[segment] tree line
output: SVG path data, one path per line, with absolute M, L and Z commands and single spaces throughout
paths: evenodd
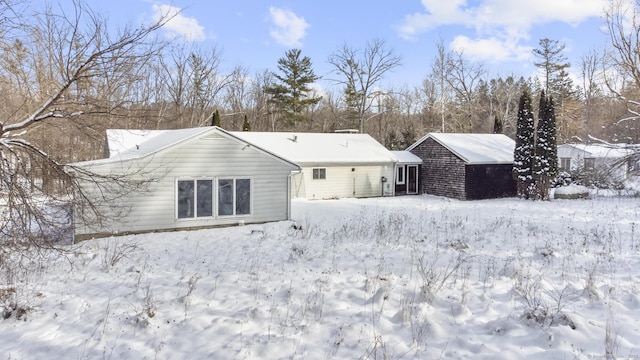
M 533 54 L 544 77 L 527 78 L 517 75 L 495 76 L 460 52 L 448 50 L 442 42 L 435 44 L 435 54 L 429 66 L 430 74 L 418 84 L 382 89 L 383 80 L 392 78 L 394 70 L 402 65 L 402 59 L 385 40 L 374 39 L 362 45 L 342 44 L 324 59 L 333 69 L 325 89 L 311 86 L 320 80 L 313 70 L 313 62 L 298 49 L 287 50 L 272 70 L 253 73 L 242 65 L 223 70 L 223 53 L 216 47 L 206 48 L 162 40 L 157 33 L 171 17 L 167 15 L 156 23 L 113 30 L 108 21 L 80 0 L 73 0 L 73 11 L 64 12 L 52 6 L 34 10 L 22 0 L 3 0 L 0 5 L 0 98 L 2 113 L 0 120 L 0 193 L 9 195 L 2 200 L 25 209 L 25 199 L 35 194 L 49 195 L 73 191 L 72 180 L 64 164 L 103 157 L 105 130 L 109 128 L 152 129 L 170 129 L 217 125 L 229 130 L 330 132 L 341 129 L 355 129 L 371 135 L 390 149 L 403 149 L 427 132 L 501 132 L 515 139 L 521 93 L 545 93 L 554 100 L 558 143 L 599 139 L 610 142 L 639 143 L 640 139 L 637 123 L 640 112 L 640 44 L 639 3 L 613 1 L 605 14 L 605 24 L 610 36 L 610 48 L 585 54 L 579 64 L 569 64 L 564 55 L 564 45 L 553 39 L 541 39 Z M 578 80 L 569 76 L 569 70 L 578 68 Z M 0 231 L 8 229 L 7 224 L 0 224 Z
M 223 54 L 218 48 L 200 48 L 195 45 L 175 44 L 155 40 L 156 49 L 142 60 L 143 66 L 135 66 L 94 69 L 107 75 L 78 78 L 64 93 L 67 103 L 94 107 L 79 118 L 55 122 L 61 136 L 53 136 L 45 126 L 29 130 L 28 138 L 63 163 L 102 157 L 101 144 L 105 128 L 170 129 L 210 125 L 214 111 L 219 113 L 219 125 L 230 130 L 241 130 L 248 123 L 253 131 L 296 131 L 327 132 L 351 128 L 370 134 L 390 149 L 402 149 L 427 132 L 493 132 L 498 121 L 500 130 L 511 137 L 515 137 L 518 102 L 523 90 L 535 95 L 543 90 L 555 99 L 559 142 L 586 141 L 590 135 L 614 142 L 639 142 L 638 127 L 616 121 L 628 115 L 628 103 L 623 98 L 636 99 L 637 84 L 626 82 L 620 87 L 611 88 L 613 80 L 603 76 L 614 64 L 605 64 L 609 56 L 595 52 L 585 55 L 577 66 L 581 77 L 579 85 L 569 74 L 571 67 L 563 53 L 565 47 L 556 40 L 544 38 L 533 52 L 542 77 L 491 76 L 481 64 L 469 61 L 462 53 L 447 49 L 442 42 L 436 44 L 429 75 L 419 84 L 382 89 L 382 80 L 392 78 L 394 69 L 402 65 L 402 60 L 384 40 L 374 39 L 360 47 L 344 44 L 326 58 L 334 71 L 325 81 L 332 85 L 323 89 L 311 87 L 321 78 L 314 73 L 312 61 L 298 49 L 291 49 L 274 65 L 275 69 L 252 74 L 248 68 L 237 66 L 230 70 L 222 70 Z M 43 98 L 59 85 L 63 73 L 83 58 L 60 58 L 61 37 L 72 29 L 62 29 L 49 19 L 60 14 L 46 13 L 36 18 L 41 26 L 25 27 L 15 35 L 2 38 L 0 58 L 0 88 L 5 116 L 3 123 L 11 124 L 42 104 Z M 68 46 L 82 49 L 84 40 L 76 36 Z M 106 37 L 108 23 L 102 22 L 97 32 Z M 126 80 L 114 87 L 115 76 Z

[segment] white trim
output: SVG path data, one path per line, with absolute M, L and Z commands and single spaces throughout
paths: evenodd
M 233 214 L 229 215 L 220 215 L 218 206 L 219 202 L 219 197 L 216 197 L 215 205 L 216 205 L 215 217 L 224 219 L 227 218 L 237 218 L 248 217 L 253 214 L 253 190 L 253 177 L 247 176 L 220 176 L 216 178 L 215 194 L 218 195 L 219 193 L 219 180 L 232 180 L 233 182 L 232 204 L 233 208 Z M 236 214 L 237 210 L 236 205 L 236 191 L 237 187 L 236 182 L 238 180 L 250 180 L 249 187 L 250 192 L 249 201 L 249 213 L 245 214 Z
M 253 177 L 249 176 L 219 176 L 215 177 L 183 177 L 175 178 L 174 185 L 174 217 L 177 222 L 202 220 L 205 219 L 230 218 L 238 217 L 236 218 L 248 217 L 253 215 L 254 187 Z M 212 216 L 197 216 L 197 181 L 208 180 L 212 181 Z M 192 208 L 193 216 L 189 217 L 179 217 L 179 210 L 178 201 L 179 193 L 178 184 L 182 181 L 189 181 L 193 182 L 193 203 Z M 229 215 L 218 215 L 218 204 L 219 198 L 218 194 L 219 190 L 219 180 L 233 180 L 233 191 L 232 196 L 233 204 L 233 214 Z M 250 181 L 249 186 L 250 193 L 249 196 L 249 214 L 236 214 L 236 180 L 246 179 Z

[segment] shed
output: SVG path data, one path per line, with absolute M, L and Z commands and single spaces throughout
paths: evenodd
M 290 181 L 292 173 L 301 170 L 298 165 L 271 152 L 249 143 L 218 127 L 204 127 L 178 130 L 108 130 L 108 158 L 91 161 L 69 164 L 87 199 L 79 201 L 74 211 L 74 239 L 78 240 L 109 235 L 195 228 L 286 220 L 290 218 Z M 100 216 L 85 210 L 88 203 L 98 207 Z M 87 172 L 98 176 L 85 176 Z
M 443 196 L 466 200 L 507 197 L 516 196 L 516 183 L 512 176 L 513 154 L 515 147 L 515 142 L 507 136 L 499 134 L 429 133 L 406 149 L 422 159 L 422 165 L 419 172 L 421 193 Z
M 625 180 L 630 174 L 635 173 L 638 169 L 638 162 L 633 150 L 626 144 L 588 144 L 570 143 L 557 146 L 559 171 L 574 172 L 578 171 L 587 174 L 602 175 L 618 181 Z
M 303 133 L 281 132 L 232 132 L 233 135 L 247 142 L 268 150 L 281 157 L 301 166 L 301 173 L 294 175 L 292 181 L 292 196 L 297 198 L 322 199 L 353 197 L 359 198 L 383 196 L 392 196 L 394 192 L 393 183 L 395 168 L 398 159 L 387 149 L 368 134 L 346 133 Z

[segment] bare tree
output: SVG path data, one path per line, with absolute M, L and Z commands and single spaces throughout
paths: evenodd
M 124 28 L 114 38 L 102 18 L 80 1 L 74 1 L 73 14 L 56 13 L 51 8 L 27 16 L 17 15 L 11 22 L 22 26 L 8 26 L 0 30 L 7 35 L 0 39 L 2 54 L 0 61 L 0 88 L 4 111 L 0 123 L 0 239 L 5 243 L 32 245 L 45 243 L 53 238 L 47 237 L 47 229 L 57 229 L 68 224 L 68 219 L 55 217 L 43 203 L 66 203 L 74 195 L 83 196 L 69 167 L 64 166 L 72 149 L 64 148 L 53 152 L 45 151 L 47 143 L 53 151 L 70 137 L 91 136 L 113 117 L 122 116 L 130 102 L 126 95 L 134 80 L 139 78 L 141 69 L 160 51 L 161 46 L 150 36 L 170 18 L 166 17 L 157 22 L 137 28 Z M 45 186 L 54 178 L 56 187 Z M 94 175 L 80 172 L 85 177 Z
M 581 127 L 583 129 L 577 135 L 585 139 L 588 134 L 589 130 L 592 123 L 592 119 L 596 101 L 602 96 L 602 90 L 600 86 L 601 63 L 602 63 L 601 55 L 597 51 L 592 50 L 582 56 L 580 60 L 580 73 L 582 82 L 583 106 L 583 123 Z
M 223 102 L 224 108 L 227 110 L 224 114 L 225 117 L 231 117 L 232 126 L 227 128 L 233 130 L 239 130 L 238 125 L 238 119 L 249 116 L 249 111 L 252 107 L 252 99 L 249 95 L 251 80 L 249 76 L 249 70 L 246 68 L 238 66 L 231 72 L 230 79 L 228 86 L 224 89 Z M 252 122 L 256 118 L 251 115 Z M 254 129 L 257 124 L 254 123 Z
M 447 72 L 449 76 L 446 77 L 446 81 L 454 92 L 457 100 L 458 116 L 458 131 L 463 130 L 472 131 L 474 128 L 474 122 L 487 119 L 477 119 L 475 116 L 477 106 L 476 101 L 476 88 L 485 72 L 482 65 L 472 63 L 465 59 L 462 52 L 452 52 L 450 59 L 450 65 Z
M 393 50 L 389 49 L 384 41 L 380 39 L 376 39 L 367 43 L 363 49 L 358 49 L 345 44 L 338 50 L 329 56 L 328 61 L 334 68 L 333 73 L 339 76 L 333 81 L 354 92 L 359 120 L 359 128 L 360 132 L 364 132 L 365 114 L 371 108 L 372 104 L 369 97 L 386 74 L 401 65 L 401 57 L 394 54 Z
M 442 128 L 444 122 L 442 118 L 438 119 L 439 117 L 440 104 L 439 97 L 438 84 L 429 78 L 425 78 L 422 82 L 418 90 L 421 103 L 420 121 L 418 128 L 419 132 L 423 133 L 435 131 Z
M 233 72 L 225 75 L 220 69 L 222 54 L 216 47 L 208 50 L 203 50 L 189 46 L 181 46 L 170 51 L 170 61 L 161 59 L 165 73 L 163 77 L 167 91 L 174 113 L 173 121 L 177 123 L 177 127 L 194 127 L 206 125 L 216 104 L 222 102 L 221 96 L 225 88 L 233 80 Z
M 517 113 L 519 105 L 518 101 L 519 97 L 526 88 L 530 86 L 522 76 L 516 80 L 513 76 L 508 76 L 504 79 L 501 78 L 489 80 L 491 102 L 495 103 L 495 113 L 501 118 L 503 127 L 503 133 L 511 136 L 515 136 L 517 119 Z
M 273 110 L 272 109 L 273 104 L 269 101 L 270 97 L 265 91 L 265 89 L 273 84 L 273 73 L 268 70 L 264 70 L 264 71 L 255 75 L 250 84 L 250 88 L 248 94 L 250 106 L 253 108 L 254 128 L 255 130 L 266 131 L 276 131 L 276 118 Z
M 440 114 L 441 124 L 441 131 L 446 133 L 447 105 L 452 101 L 452 92 L 449 84 L 447 80 L 450 76 L 452 69 L 453 56 L 450 52 L 446 51 L 445 46 L 441 40 L 437 45 L 437 54 L 433 61 L 431 68 L 431 73 L 430 77 L 434 79 L 434 83 L 437 96 L 437 106 Z
M 636 0 L 632 3 L 620 0 L 614 0 L 605 13 L 605 18 L 612 50 L 607 58 L 608 62 L 614 71 L 620 78 L 616 79 L 609 75 L 606 79 L 608 88 L 620 99 L 626 102 L 629 116 L 620 119 L 618 123 L 640 119 L 640 98 L 639 94 L 640 88 L 640 0 Z

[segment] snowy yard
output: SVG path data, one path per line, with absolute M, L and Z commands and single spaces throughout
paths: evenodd
M 640 198 L 603 198 L 541 202 L 507 199 L 462 202 L 433 196 L 408 196 L 404 197 L 315 201 L 293 200 L 293 221 L 196 231 L 138 235 L 87 241 L 69 248 L 69 255 L 50 254 L 27 271 L 16 270 L 15 283 L 0 288 L 0 295 L 9 295 L 31 308 L 24 314 L 15 312 L 0 322 L 0 359 L 380 359 L 575 359 L 604 358 L 607 354 L 628 358 L 640 355 Z

